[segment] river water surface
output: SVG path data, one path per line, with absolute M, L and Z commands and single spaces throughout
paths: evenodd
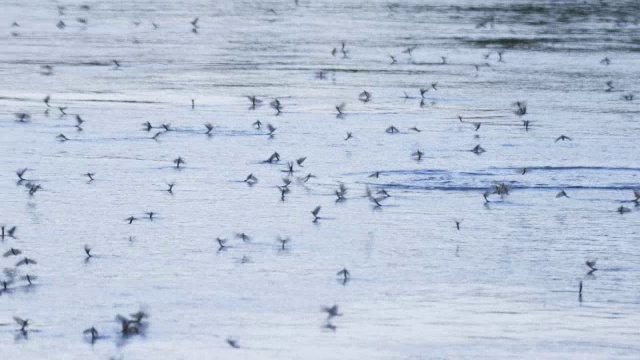
M 4 1 L 0 6 L 0 204 L 0 224 L 18 229 L 0 245 L 1 252 L 20 248 L 20 256 L 0 258 L 1 268 L 12 269 L 25 255 L 38 262 L 2 274 L 9 288 L 0 295 L 0 354 L 2 359 L 241 359 L 640 358 L 640 210 L 633 201 L 640 186 L 639 99 L 629 98 L 640 91 L 640 6 L 634 1 L 308 1 L 145 1 Z M 141 309 L 149 314 L 146 333 L 123 338 L 116 317 Z M 340 313 L 328 328 L 322 307 L 338 304 Z M 82 331 L 93 326 L 104 336 L 91 346 Z M 30 319 L 26 340 L 12 316 Z M 283 202 L 278 187 L 287 177 L 293 180 Z M 287 162 L 303 157 L 307 159 L 288 176 Z M 347 187 L 346 200 L 335 202 L 340 183 Z M 336 273 L 346 266 L 352 275 L 345 284 Z M 282 158 L 278 163 L 262 163 L 276 150 Z M 279 115 L 268 103 L 277 98 L 283 106 Z M 259 179 L 253 187 L 242 182 L 250 173 Z M 248 96 L 255 95 L 264 102 L 252 109 Z M 527 103 L 526 114 L 516 115 L 518 101 Z M 178 171 L 172 161 L 180 155 L 186 162 Z M 30 197 L 26 182 L 42 186 Z M 233 236 L 243 231 L 252 237 L 247 243 Z M 30 121 L 18 122 L 16 113 L 30 113 Z M 84 244 L 88 244 L 94 257 L 85 262 Z M 379 201 L 379 207 L 365 195 L 367 187 Z M 364 89 L 372 95 L 369 102 L 358 100 Z M 509 194 L 490 193 L 503 183 Z M 28 167 L 21 183 L 14 171 Z M 77 113 L 84 121 L 81 132 L 75 126 Z M 273 138 L 267 135 L 266 123 L 276 127 Z M 282 251 L 277 237 L 291 238 Z M 470 151 L 478 144 L 487 151 L 478 155 Z M 322 205 L 317 223 L 310 211 Z M 584 261 L 598 259 L 593 273 Z M 30 287 L 21 276 L 37 275 Z M 336 106 L 344 102 L 343 116 L 337 117 Z M 220 252 L 217 237 L 229 240 Z M 266 126 L 259 130 L 251 125 L 258 119 Z M 235 339 L 240 348 L 231 348 L 226 339 Z M 149 211 L 157 213 L 152 222 L 144 217 Z M 155 127 L 147 132 L 142 124 L 148 121 Z M 419 162 L 413 154 L 418 149 L 424 154 Z M 392 124 L 400 133 L 385 133 Z M 214 125 L 208 137 L 204 123 Z M 382 201 L 381 188 L 391 196 Z M 50 109 L 42 100 L 50 94 Z M 572 140 L 554 141 L 563 134 Z M 165 190 L 174 181 L 173 195 Z M 569 197 L 555 197 L 563 189 Z M 127 217 L 141 218 L 129 225 Z

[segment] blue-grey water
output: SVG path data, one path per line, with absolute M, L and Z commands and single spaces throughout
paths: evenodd
M 4 1 L 0 11 L 0 225 L 17 228 L 13 238 L 5 235 L 0 250 L 21 249 L 22 255 L 0 258 L 7 289 L 0 294 L 0 358 L 43 359 L 304 359 L 581 358 L 636 359 L 640 357 L 640 213 L 633 190 L 640 189 L 639 108 L 640 48 L 640 5 L 635 1 L 508 1 L 488 0 L 380 1 L 217 1 Z M 116 317 L 142 309 L 149 314 L 147 332 L 123 339 Z M 325 329 L 327 315 L 320 308 L 337 304 L 342 315 L 331 320 L 336 330 Z M 374 193 L 384 188 L 391 196 L 377 205 L 365 196 L 367 187 Z M 93 325 L 104 336 L 92 346 L 82 332 Z M 293 180 L 284 202 L 277 187 L 286 176 Z M 251 125 L 257 120 L 275 127 L 275 137 Z M 307 160 L 288 177 L 287 162 L 303 157 Z M 26 339 L 12 317 L 29 318 Z M 343 285 L 335 272 L 348 267 L 352 279 Z M 347 187 L 346 201 L 335 202 L 340 183 Z M 38 263 L 10 269 L 25 255 Z M 282 156 L 279 163 L 262 163 L 276 150 Z M 268 102 L 280 99 L 283 112 L 278 116 Z M 516 101 L 526 102 L 527 113 L 516 116 Z M 248 95 L 255 95 L 264 102 L 252 110 Z M 320 204 L 320 220 L 313 224 L 311 211 Z M 242 181 L 251 173 L 259 179 L 253 187 Z M 179 155 L 187 162 L 178 171 L 172 162 Z M 217 237 L 228 239 L 226 250 L 218 251 Z M 42 188 L 30 196 L 26 183 L 39 184 Z M 509 195 L 490 193 L 503 182 Z M 234 236 L 242 231 L 252 236 L 247 244 Z M 284 251 L 279 249 L 278 237 L 291 238 Z M 598 270 L 590 274 L 585 261 L 594 259 Z M 15 113 L 29 113 L 30 121 L 18 122 Z M 14 171 L 29 168 L 20 184 Z M 363 90 L 372 94 L 369 102 L 358 100 Z M 487 151 L 479 155 L 469 152 L 478 144 Z M 344 116 L 337 117 L 336 106 L 344 102 Z M 85 262 L 85 243 L 95 257 Z M 77 113 L 84 120 L 80 132 L 75 126 Z M 384 132 L 392 124 L 400 130 L 396 135 Z M 238 350 L 226 344 L 228 338 L 238 340 Z M 412 154 L 418 149 L 425 153 L 419 162 Z M 144 217 L 148 211 L 158 213 L 152 222 Z M 36 275 L 31 286 L 21 276 Z M 149 121 L 155 128 L 147 132 L 142 124 Z M 204 123 L 215 126 L 208 137 Z M 128 225 L 130 215 L 141 219 Z M 157 128 L 170 123 L 170 132 Z M 572 140 L 554 141 L 563 134 Z M 174 181 L 173 195 L 165 190 Z M 555 198 L 564 189 L 569 197 Z M 96 173 L 92 182 L 83 174 Z

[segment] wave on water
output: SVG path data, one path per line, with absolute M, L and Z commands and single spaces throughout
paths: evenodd
M 503 183 L 508 185 L 511 189 L 528 190 L 554 190 L 571 189 L 594 190 L 637 190 L 640 186 L 640 168 L 628 167 L 593 166 L 542 166 L 538 167 L 528 167 L 526 173 L 522 174 L 523 168 L 506 167 L 502 168 L 495 167 L 470 171 L 458 171 L 439 169 L 393 170 L 380 171 L 380 182 L 370 181 L 366 184 L 389 188 L 413 190 L 470 191 L 482 191 Z M 365 173 L 351 173 L 346 176 L 369 176 Z M 553 172 L 553 176 L 548 175 Z

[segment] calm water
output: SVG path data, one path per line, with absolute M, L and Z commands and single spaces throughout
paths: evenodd
M 0 352 L 3 358 L 42 359 L 202 359 L 209 358 L 282 359 L 563 358 L 639 358 L 640 314 L 640 210 L 632 201 L 640 183 L 638 100 L 626 101 L 623 96 L 640 92 L 640 6 L 634 1 L 512 1 L 350 1 L 224 1 L 72 2 L 7 0 L 1 4 L 0 61 L 0 223 L 16 227 L 15 239 L 5 238 L 0 249 L 20 248 L 20 257 L 0 258 L 2 268 L 11 268 L 26 255 L 39 264 L 19 267 L 13 284 L 0 297 Z M 132 313 L 142 308 L 150 314 L 147 334 L 122 341 L 115 315 Z M 287 175 L 287 161 L 307 156 L 302 168 L 297 165 L 284 203 L 277 187 Z M 332 320 L 335 332 L 323 328 L 327 316 L 320 307 L 338 304 L 343 315 Z M 367 185 L 373 192 L 385 188 L 391 196 L 378 208 L 364 196 Z M 25 178 L 42 186 L 32 197 L 13 171 L 27 166 Z M 155 142 L 141 123 L 172 124 Z M 482 194 L 501 182 L 510 185 L 509 196 L 490 195 L 486 205 Z M 81 332 L 93 325 L 106 337 L 91 346 Z M 21 338 L 12 316 L 30 319 L 28 340 Z M 257 120 L 277 127 L 273 139 L 250 125 Z M 348 188 L 347 201 L 337 202 L 334 193 L 341 182 Z M 335 273 L 347 266 L 352 279 L 343 286 Z M 515 116 L 515 101 L 526 101 L 527 115 Z M 278 117 L 268 103 L 277 97 L 284 107 Z M 585 260 L 597 258 L 598 270 L 589 276 Z M 252 110 L 246 95 L 256 95 L 265 102 Z M 218 252 L 216 237 L 229 238 L 228 249 Z M 276 150 L 283 160 L 276 164 L 262 163 Z M 322 220 L 314 224 L 310 211 L 320 204 Z M 292 238 L 285 251 L 279 251 L 278 236 Z M 254 187 L 242 182 L 250 172 L 260 180 Z M 27 273 L 38 276 L 31 287 L 19 278 Z M 249 244 L 233 237 L 238 231 L 252 235 Z M 29 123 L 15 122 L 20 111 L 32 115 Z M 91 246 L 95 258 L 85 262 L 84 244 Z M 180 171 L 171 162 L 180 155 L 187 161 Z M 369 103 L 357 100 L 363 89 L 372 93 Z M 336 117 L 335 105 L 345 102 L 344 116 Z M 85 120 L 80 132 L 75 127 L 75 113 Z M 469 151 L 479 144 L 487 151 L 479 156 Z M 230 348 L 225 339 L 237 339 L 241 349 Z M 304 184 L 296 179 L 310 173 L 317 175 Z M 147 210 L 158 213 L 154 221 L 143 219 Z M 425 155 L 419 163 L 411 154 L 420 149 Z M 205 122 L 215 125 L 210 137 L 206 135 Z M 397 134 L 384 133 L 393 124 L 401 131 Z M 165 191 L 169 182 L 175 182 L 173 196 Z M 51 94 L 49 114 L 42 99 Z M 622 205 L 632 210 L 622 215 L 615 211 Z M 584 285 L 582 301 L 578 298 L 578 282 Z M 95 173 L 95 181 L 87 183 L 86 172 Z M 554 142 L 562 133 L 573 140 Z M 555 198 L 563 188 L 570 198 Z M 197 34 L 190 23 L 198 15 Z M 142 218 L 129 226 L 128 216 Z M 527 132 L 521 120 L 531 121 Z M 55 140 L 62 133 L 71 140 Z

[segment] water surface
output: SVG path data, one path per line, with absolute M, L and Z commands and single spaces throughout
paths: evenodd
M 622 96 L 637 93 L 640 74 L 639 6 L 635 2 L 565 1 L 377 1 L 235 1 L 62 2 L 6 1 L 1 5 L 0 100 L 0 223 L 17 227 L 16 239 L 5 239 L 0 249 L 18 248 L 39 264 L 18 268 L 16 282 L 0 296 L 0 350 L 5 358 L 47 359 L 183 359 L 222 358 L 271 359 L 564 358 L 639 358 L 640 224 L 632 190 L 640 188 L 638 100 L 625 101 Z M 143 308 L 151 314 L 147 334 L 121 341 L 115 316 Z M 302 168 L 295 165 L 291 191 L 282 203 L 279 190 L 289 161 L 307 156 Z M 319 308 L 337 303 L 344 316 L 333 319 L 336 331 L 324 330 L 326 315 Z M 172 130 L 153 141 L 141 124 L 148 121 L 155 126 L 170 122 Z M 364 196 L 367 185 L 373 192 L 385 188 L 391 195 L 379 209 Z M 13 315 L 32 320 L 28 340 L 17 338 Z M 25 178 L 43 186 L 33 197 L 13 172 L 26 166 Z M 92 325 L 108 338 L 89 345 L 81 332 Z M 511 189 L 509 196 L 491 194 L 487 205 L 481 194 L 503 182 Z M 277 127 L 273 139 L 250 125 L 257 120 Z M 334 194 L 341 182 L 348 188 L 347 201 L 337 203 Z M 157 219 L 127 223 L 128 216 L 144 217 L 147 211 L 157 212 Z M 335 274 L 347 266 L 352 280 L 343 286 Z M 527 101 L 527 115 L 515 116 L 515 101 Z M 284 104 L 280 116 L 267 104 L 277 97 Z M 589 276 L 585 260 L 596 258 L 599 270 Z M 256 95 L 265 102 L 252 110 L 246 95 Z M 261 163 L 276 150 L 283 160 L 276 164 Z M 180 155 L 187 161 L 182 171 L 174 169 L 172 161 Z M 228 249 L 218 252 L 216 237 L 229 238 Z M 0 258 L 2 268 L 12 268 L 20 258 Z M 31 287 L 18 277 L 27 273 L 39 276 Z M 314 224 L 310 211 L 320 204 L 322 220 Z M 241 182 L 250 172 L 260 180 L 254 187 Z M 278 236 L 292 238 L 285 251 L 279 251 Z M 15 122 L 18 112 L 31 113 L 30 123 Z M 253 236 L 249 244 L 233 237 L 238 231 Z M 89 244 L 95 257 L 85 263 L 84 244 Z M 363 89 L 372 93 L 371 102 L 357 100 Z M 345 101 L 345 116 L 336 117 L 335 106 Z M 84 118 L 83 131 L 75 129 L 75 113 Z M 224 340 L 236 338 L 242 348 L 233 350 Z M 479 156 L 469 151 L 479 144 L 487 151 Z M 411 154 L 419 149 L 426 155 L 419 163 Z M 310 173 L 318 176 L 305 183 L 295 180 Z M 50 113 L 41 99 L 51 94 Z M 205 136 L 207 122 L 215 125 L 211 136 Z M 633 210 L 623 215 L 615 211 L 622 205 Z M 52 65 L 52 75 L 44 75 L 42 65 Z M 169 182 L 176 182 L 173 195 L 165 191 Z M 199 16 L 197 35 L 189 22 Z M 578 298 L 578 282 L 584 285 L 582 301 Z M 95 181 L 87 183 L 86 172 L 95 173 Z M 60 19 L 68 25 L 62 31 L 55 26 Z M 554 142 L 562 133 L 573 140 Z M 393 124 L 401 133 L 384 133 Z M 570 198 L 555 198 L 563 188 Z M 62 133 L 71 140 L 55 140 Z

